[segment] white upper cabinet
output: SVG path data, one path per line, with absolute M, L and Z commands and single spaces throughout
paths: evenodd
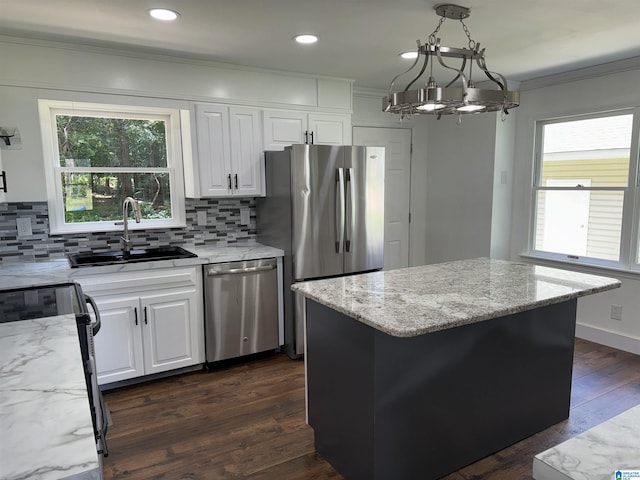
M 239 107 L 229 107 L 231 154 L 232 186 L 234 195 L 253 196 L 264 195 L 264 155 L 262 149 L 262 137 L 260 117 L 260 110 L 255 108 Z
M 294 144 L 313 144 L 346 145 L 351 144 L 351 122 L 350 115 L 342 114 L 325 114 L 280 110 L 263 110 L 263 134 L 265 150 L 283 150 L 286 146 Z
M 311 141 L 306 143 L 321 144 L 349 145 L 352 143 L 351 132 L 351 120 L 349 115 L 331 114 L 309 114 L 308 118 L 309 122 L 308 126 L 311 136 Z
M 211 104 L 198 104 L 195 106 L 196 144 L 195 160 L 191 174 L 192 178 L 187 178 L 187 194 L 197 197 L 241 196 L 259 196 L 264 194 L 264 159 L 262 151 L 262 144 L 260 118 L 260 110 L 256 108 L 230 106 Z

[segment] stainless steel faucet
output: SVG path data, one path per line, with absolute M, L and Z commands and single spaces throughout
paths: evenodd
M 123 219 L 122 223 L 124 228 L 123 236 L 119 239 L 124 253 L 127 253 L 131 251 L 133 246 L 132 241 L 130 240 L 128 224 L 128 208 L 130 204 L 134 215 L 136 223 L 141 223 L 141 214 L 140 205 L 138 201 L 131 197 L 126 197 L 123 202 L 122 211 L 123 215 Z M 122 224 L 120 222 L 116 222 L 116 225 Z

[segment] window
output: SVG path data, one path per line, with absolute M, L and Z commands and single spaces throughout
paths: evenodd
M 185 222 L 180 133 L 180 111 L 156 108 L 39 100 L 39 106 L 42 129 L 49 205 L 50 228 L 53 234 L 92 231 L 109 231 L 122 229 L 114 223 L 122 220 L 122 202 L 128 195 L 141 202 L 142 221 L 138 228 L 162 228 L 184 226 Z
M 622 268 L 635 267 L 638 263 L 637 226 L 638 220 L 633 220 L 634 205 L 637 201 L 636 175 L 638 150 L 633 142 L 637 142 L 634 132 L 634 111 L 625 111 L 605 114 L 538 122 L 536 129 L 536 174 L 534 179 L 531 251 L 536 255 L 554 259 L 564 259 L 596 265 Z

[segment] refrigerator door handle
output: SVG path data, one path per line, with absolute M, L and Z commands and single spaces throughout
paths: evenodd
M 344 168 L 337 168 L 335 175 L 335 189 L 336 187 L 335 196 L 335 230 L 336 234 L 335 243 L 335 249 L 336 253 L 341 253 L 344 234 L 345 222 L 344 215 L 345 209 L 344 186 Z
M 346 207 L 345 236 L 345 252 L 351 252 L 351 243 L 353 224 L 353 207 L 354 195 L 353 168 L 347 168 L 345 176 Z

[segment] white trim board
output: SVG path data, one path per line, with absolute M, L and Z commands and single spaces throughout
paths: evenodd
M 610 347 L 638 355 L 640 355 L 640 339 L 627 336 L 612 332 L 602 329 L 578 323 L 576 326 L 576 337 Z

